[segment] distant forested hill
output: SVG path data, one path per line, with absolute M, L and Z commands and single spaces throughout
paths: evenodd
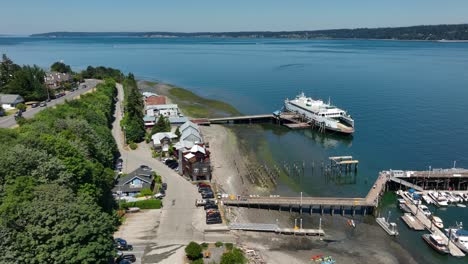
M 468 40 L 468 24 L 458 24 L 456 25 L 427 25 L 404 27 L 372 28 L 340 29 L 305 31 L 279 31 L 281 32 L 265 31 L 237 32 L 199 32 L 189 33 L 167 32 L 55 32 L 30 35 L 33 37 L 221 37 L 244 38 L 284 38 L 307 39 L 385 39 L 408 40 Z

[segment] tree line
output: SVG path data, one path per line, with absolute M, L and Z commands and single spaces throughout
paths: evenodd
M 55 32 L 30 35 L 33 37 L 81 37 L 85 36 L 90 37 L 220 37 L 243 38 L 286 38 L 309 39 L 386 39 L 409 40 L 468 40 L 468 24 L 447 24 L 445 25 L 426 25 L 403 27 L 367 28 L 343 29 L 317 30 L 299 31 L 257 31 L 235 32 L 196 32 L 192 33 L 170 32 Z
M 19 94 L 27 101 L 42 101 L 54 95 L 54 91 L 47 87 L 45 81 L 46 74 L 45 70 L 36 65 L 25 65 L 21 66 L 13 62 L 10 58 L 3 54 L 0 63 L 0 93 L 7 94 Z M 50 70 L 54 72 L 66 73 L 70 74 L 74 83 L 80 82 L 87 78 L 101 79 L 112 78 L 118 82 L 122 82 L 126 76 L 119 70 L 102 66 L 96 67 L 88 66 L 85 70 L 78 72 L 73 72 L 70 66 L 62 62 L 55 62 L 50 66 Z M 67 83 L 65 88 L 69 88 L 71 87 L 69 83 Z
M 118 221 L 115 212 L 116 206 L 111 194 L 114 175 L 112 167 L 118 153 L 115 141 L 111 133 L 116 92 L 114 80 L 108 79 L 103 83 L 98 85 L 94 93 L 85 94 L 78 100 L 74 100 L 40 112 L 32 119 L 24 120 L 18 129 L 0 129 L 0 224 L 0 253 L 4 263 L 106 263 L 115 255 L 112 236 Z

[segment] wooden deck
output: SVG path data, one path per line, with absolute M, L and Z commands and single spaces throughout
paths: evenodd
M 408 226 L 409 227 L 414 230 L 419 231 L 425 230 L 425 228 L 423 224 L 416 218 L 414 217 L 409 213 L 405 213 L 401 218 Z

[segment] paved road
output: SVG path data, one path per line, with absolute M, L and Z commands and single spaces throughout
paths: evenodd
M 72 100 L 76 97 L 90 90 L 95 87 L 98 83 L 103 82 L 100 80 L 90 79 L 86 79 L 84 83 L 88 88 L 80 89 L 73 92 L 68 93 L 64 96 L 58 99 L 55 99 L 50 102 L 48 102 L 46 107 L 29 108 L 23 113 L 23 117 L 28 118 L 32 117 L 39 112 L 48 107 L 52 107 L 58 104 L 62 104 L 66 100 Z M 13 114 L 8 116 L 2 117 L 0 119 L 0 128 L 7 128 L 15 126 L 16 122 Z
M 148 236 L 140 239 L 140 244 L 146 244 L 145 253 L 143 257 L 143 263 L 161 263 L 166 258 L 175 253 L 161 252 L 160 248 L 165 247 L 169 250 L 173 251 L 173 247 L 177 245 L 184 245 L 193 240 L 198 241 L 204 241 L 203 228 L 198 224 L 205 220 L 204 215 L 201 208 L 195 208 L 195 199 L 200 199 L 200 195 L 194 185 L 189 182 L 159 161 L 151 157 L 151 151 L 149 146 L 145 143 L 140 143 L 138 149 L 131 151 L 124 147 L 123 134 L 120 129 L 119 124 L 122 118 L 122 112 L 123 90 L 122 86 L 118 83 L 118 100 L 116 105 L 115 120 L 113 126 L 112 132 L 117 142 L 118 147 L 124 161 L 123 168 L 123 173 L 128 173 L 142 165 L 150 166 L 156 172 L 161 175 L 168 186 L 166 196 L 163 201 L 164 206 L 159 217 L 159 225 L 156 237 Z

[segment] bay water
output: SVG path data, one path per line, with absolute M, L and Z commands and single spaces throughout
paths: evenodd
M 270 113 L 281 108 L 285 98 L 294 98 L 300 91 L 311 97 L 327 100 L 349 112 L 355 120 L 356 132 L 353 137 L 320 134 L 311 130 L 290 130 L 272 125 L 265 125 L 252 136 L 247 125 L 234 128 L 256 152 L 267 153 L 279 164 L 306 164 L 304 176 L 283 181 L 274 192 L 285 195 L 301 191 L 310 196 L 329 196 L 362 197 L 366 195 L 381 170 L 392 169 L 425 170 L 430 166 L 434 168 L 452 167 L 455 160 L 457 167 L 468 167 L 468 43 L 355 40 L 289 40 L 267 39 L 141 38 L 26 38 L 0 37 L 0 53 L 5 53 L 18 64 L 35 64 L 48 68 L 53 62 L 62 60 L 76 69 L 82 69 L 89 65 L 114 67 L 134 74 L 141 79 L 162 81 L 189 89 L 202 96 L 226 101 L 245 114 Z M 466 259 L 438 255 L 421 240 L 421 233 L 407 230 L 402 222 L 398 221 L 401 231 L 397 242 L 414 254 L 421 263 L 465 263 Z M 317 166 L 329 156 L 351 155 L 360 161 L 358 173 L 338 178 L 329 178 L 312 170 L 312 163 Z M 468 222 L 468 209 L 450 207 L 436 212 L 448 226 L 458 221 Z M 395 218 L 399 214 L 393 198 L 383 210 L 391 210 Z

